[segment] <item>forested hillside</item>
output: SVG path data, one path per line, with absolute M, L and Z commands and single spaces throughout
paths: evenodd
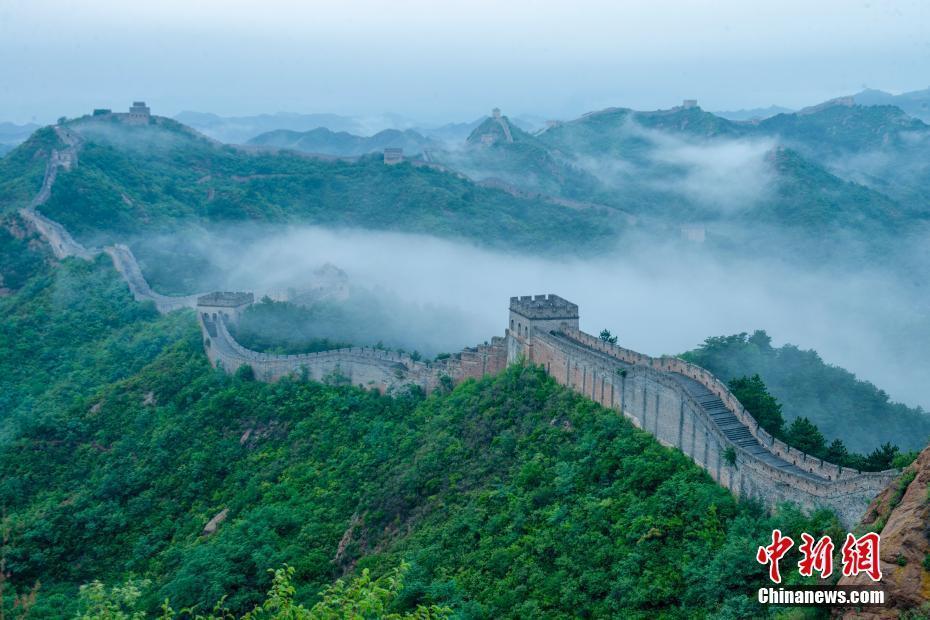
M 649 233 L 656 239 L 678 234 L 681 224 L 700 224 L 708 229 L 707 245 L 718 251 L 779 257 L 791 262 L 848 266 L 887 261 L 930 220 L 925 198 L 930 127 L 895 108 L 831 105 L 812 113 L 780 114 L 759 123 L 732 122 L 693 106 L 645 112 L 612 107 L 557 124 L 533 135 L 511 127 L 512 141 L 503 139 L 497 121 L 489 119 L 475 130 L 463 149 L 433 153 L 436 159 L 475 178 L 502 181 L 521 191 L 547 193 L 575 203 L 605 205 L 634 217 L 636 231 Z
M 737 500 L 680 452 L 662 446 L 618 415 L 555 384 L 541 369 L 515 365 L 501 375 L 427 395 L 412 390 L 385 396 L 351 387 L 337 373 L 321 384 L 291 378 L 272 385 L 209 368 L 193 312 L 159 315 L 151 305 L 136 303 L 104 254 L 91 262 L 52 260 L 47 248 L 15 213 L 38 191 L 50 150 L 63 147 L 53 129 L 44 129 L 0 162 L 0 278 L 0 599 L 7 612 L 26 601 L 34 618 L 72 616 L 89 596 L 131 592 L 126 605 L 154 615 L 167 598 L 173 609 L 222 607 L 239 616 L 264 601 L 273 581 L 293 584 L 295 600 L 310 608 L 340 579 L 404 577 L 389 608 L 400 613 L 435 604 L 462 618 L 541 617 L 758 617 L 774 611 L 757 607 L 752 596 L 765 574 L 753 555 L 772 530 L 839 533 L 832 514 L 802 515 L 789 507 L 772 517 L 750 502 Z M 306 223 L 421 232 L 536 253 L 600 253 L 617 239 L 616 211 L 487 188 L 451 172 L 409 163 L 387 167 L 375 156 L 353 162 L 325 161 L 293 153 L 251 152 L 214 143 L 170 120 L 143 126 L 84 120 L 65 125 L 82 139 L 77 167 L 60 171 L 49 201 L 39 208 L 88 243 L 122 241 L 138 234 L 173 233 L 177 244 L 159 249 L 176 259 L 157 263 L 156 280 L 181 289 L 190 286 L 201 260 L 177 232 L 232 222 Z M 886 394 L 797 347 L 773 348 L 764 332 L 712 339 L 684 356 L 727 380 L 750 410 L 810 419 L 784 430 L 795 446 L 823 433 L 811 455 L 828 454 L 837 436 L 862 455 L 843 463 L 884 470 L 897 454 L 873 450 L 888 440 L 905 450 L 923 446 L 930 430 L 926 413 L 889 402 Z M 894 233 L 895 202 L 831 174 L 793 150 L 780 149 L 765 159 L 782 176 L 758 221 L 786 230 L 833 229 L 882 237 Z M 288 353 L 370 342 L 391 325 L 369 299 L 309 308 L 264 301 L 247 311 L 236 335 L 255 349 Z M 600 196 L 594 173 L 555 157 L 541 138 L 513 129 L 514 143 L 473 144 L 474 152 L 502 172 L 536 167 L 555 193 Z M 701 138 L 729 134 L 733 127 L 701 111 L 641 117 L 651 131 L 676 129 Z M 632 134 L 628 156 L 646 163 L 653 134 Z M 648 216 L 653 223 L 697 207 L 688 202 Z M 615 110 L 577 123 L 628 122 Z M 669 195 L 646 184 L 636 186 L 659 205 Z M 429 330 L 416 316 L 397 311 L 398 319 Z M 667 164 L 658 173 L 679 174 L 679 164 Z
M 25 143 L 0 159 L 0 213 L 9 213 L 28 204 L 40 189 L 51 149 L 58 146 L 58 140 L 52 127 L 46 127 L 36 131 Z
M 63 125 L 81 137 L 79 166 L 59 175 L 53 194 L 41 210 L 85 242 L 97 243 L 139 235 L 239 223 L 305 224 L 412 232 L 466 240 L 499 249 L 592 256 L 620 247 L 636 233 L 655 242 L 679 238 L 682 223 L 707 228 L 707 248 L 729 256 L 753 253 L 805 264 L 829 263 L 839 267 L 894 264 L 930 222 L 924 199 L 930 127 L 892 108 L 829 106 L 815 113 L 779 115 L 759 124 L 735 123 L 693 107 L 652 112 L 612 109 L 592 113 L 532 135 L 508 123 L 512 142 L 497 136 L 504 130 L 491 118 L 478 126 L 462 149 L 433 150 L 432 157 L 447 168 L 420 162 L 386 166 L 378 153 L 351 162 L 311 157 L 294 152 L 247 149 L 214 143 L 173 120 L 157 117 L 144 127 L 87 117 Z M 7 211 L 28 201 L 40 185 L 45 157 L 58 140 L 47 127 L 0 161 L 0 207 Z
M 828 441 L 840 437 L 850 450 L 867 453 L 887 442 L 898 445 L 902 450 L 918 450 L 926 446 L 930 435 L 930 414 L 920 408 L 912 408 L 890 401 L 888 394 L 868 382 L 859 380 L 847 370 L 824 362 L 816 352 L 788 344 L 776 348 L 771 345 L 771 338 L 763 331 L 757 331 L 750 335 L 746 333 L 708 338 L 703 345 L 681 356 L 687 360 L 706 368 L 725 381 L 758 374 L 771 392 L 783 404 L 786 421 L 790 422 L 799 417 L 805 417 L 818 426 Z
M 353 157 L 373 153 L 380 153 L 386 148 L 402 148 L 406 157 L 415 156 L 428 149 L 440 148 L 441 143 L 432 140 L 413 130 L 386 129 L 371 136 L 361 136 L 342 131 L 332 131 L 324 127 L 319 127 L 308 131 L 294 131 L 281 129 L 260 134 L 249 140 L 248 144 L 257 146 L 294 149 L 304 152 Z
M 571 209 L 541 198 L 522 198 L 503 191 L 474 184 L 460 175 L 410 163 L 388 166 L 376 155 L 350 162 L 322 160 L 290 152 L 255 152 L 214 142 L 171 120 L 160 118 L 154 124 L 142 126 L 82 118 L 66 126 L 80 137 L 79 164 L 71 172 L 60 171 L 50 200 L 40 210 L 86 243 L 125 240 L 135 234 L 175 231 L 186 227 L 236 223 L 312 224 L 401 231 L 464 239 L 486 246 L 530 250 L 543 244 L 552 251 L 571 253 L 601 250 L 611 246 L 616 224 L 603 209 Z M 3 160 L 4 210 L 20 206 L 38 192 L 49 148 L 58 144 L 52 129 L 43 129 Z
M 9 611 L 15 594 L 36 592 L 30 618 L 66 618 L 76 610 L 78 586 L 99 578 L 106 589 L 131 580 L 140 593 L 136 606 L 153 613 L 167 596 L 175 610 L 197 603 L 204 612 L 226 595 L 224 606 L 240 614 L 262 600 L 272 581 L 267 569 L 291 565 L 297 600 L 312 606 L 319 591 L 339 577 L 357 575 L 367 567 L 375 577 L 408 562 L 404 589 L 392 605 L 401 612 L 422 603 L 446 605 L 465 618 L 608 616 L 629 618 L 761 615 L 752 598 L 766 570 L 754 561 L 755 549 L 776 525 L 796 536 L 801 529 L 816 533 L 837 525 L 828 513 L 806 518 L 790 510 L 771 518 L 749 502 L 740 503 L 679 452 L 663 447 L 621 417 L 555 384 L 541 370 L 516 366 L 498 377 L 464 383 L 450 393 L 380 395 L 341 385 L 287 380 L 271 385 L 215 371 L 207 364 L 192 313 L 158 317 L 152 308 L 136 304 L 103 257 L 93 264 L 74 261 L 36 268 L 20 291 L 0 300 L 4 346 L 0 348 L 7 433 L 0 440 L 0 504 L 4 508 L 2 557 L 9 575 L 2 597 Z M 204 528 L 218 514 L 214 533 Z

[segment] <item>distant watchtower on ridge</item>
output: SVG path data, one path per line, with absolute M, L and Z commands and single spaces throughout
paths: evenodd
M 254 302 L 254 294 L 242 292 L 214 292 L 198 297 L 197 302 L 197 310 L 201 313 L 203 320 L 224 320 L 228 322 L 237 322 L 244 310 Z
M 135 101 L 130 108 L 127 117 L 126 117 L 129 122 L 134 123 L 144 124 L 148 123 L 151 116 L 150 109 L 145 103 L 144 101 Z
M 401 163 L 404 161 L 403 148 L 389 147 L 384 149 L 383 154 L 383 163 L 387 165 L 393 165 Z

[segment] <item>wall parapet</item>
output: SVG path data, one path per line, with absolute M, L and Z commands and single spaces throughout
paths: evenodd
M 529 319 L 577 319 L 579 310 L 577 305 L 555 294 L 543 295 L 514 297 L 510 297 L 510 311 L 516 312 Z
M 298 374 L 305 370 L 311 378 L 322 378 L 334 371 L 347 375 L 354 384 L 376 388 L 383 392 L 413 383 L 428 392 L 441 385 L 444 375 L 454 382 L 500 372 L 506 365 L 506 347 L 503 338 L 496 337 L 489 343 L 467 349 L 446 359 L 430 362 L 415 360 L 407 354 L 371 347 L 350 347 L 300 354 L 276 355 L 251 350 L 241 345 L 230 333 L 224 319 L 211 319 L 209 314 L 198 312 L 205 348 L 212 364 L 232 372 L 244 365 L 250 365 L 259 380 L 274 381 L 287 375 Z
M 847 469 L 838 472 L 835 466 L 790 448 L 788 458 L 750 432 L 756 426 L 750 415 L 738 416 L 731 400 L 723 398 L 730 391 L 706 370 L 672 357 L 655 358 L 610 344 L 564 324 L 561 329 L 534 329 L 528 334 L 508 330 L 508 354 L 511 362 L 524 356 L 533 363 L 542 365 L 556 381 L 609 408 L 617 410 L 664 445 L 679 449 L 710 474 L 713 479 L 740 497 L 757 498 L 771 509 L 784 502 L 796 503 L 806 510 L 828 507 L 833 510 L 844 525 L 851 526 L 862 516 L 872 498 L 896 478 L 898 470 L 862 473 Z
M 724 404 L 764 447 L 777 456 L 800 467 L 812 469 L 820 476 L 829 480 L 866 476 L 885 477 L 898 474 L 899 470 L 891 469 L 880 472 L 863 472 L 831 463 L 805 453 L 774 437 L 761 426 L 723 382 L 706 369 L 676 357 L 664 356 L 656 358 L 621 347 L 576 329 L 565 326 L 561 331 L 568 337 L 596 350 L 629 364 L 649 367 L 660 371 L 677 373 L 698 381 L 716 396 L 722 400 Z

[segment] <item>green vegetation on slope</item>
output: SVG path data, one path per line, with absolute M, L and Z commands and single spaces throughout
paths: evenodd
M 6 214 L 28 205 L 42 186 L 47 161 L 52 149 L 58 146 L 58 139 L 52 127 L 45 127 L 37 131 L 24 143 L 0 159 L 0 213 Z
M 319 591 L 338 578 L 368 569 L 377 577 L 409 561 L 406 585 L 391 609 L 402 613 L 422 604 L 449 605 L 466 618 L 539 617 L 701 617 L 716 612 L 749 617 L 766 613 L 752 602 L 766 570 L 754 561 L 754 551 L 776 525 L 793 536 L 837 527 L 834 517 L 822 512 L 809 519 L 789 510 L 770 518 L 750 503 L 739 503 L 681 453 L 664 447 L 619 416 L 554 383 L 541 369 L 514 366 L 498 377 L 463 383 L 450 393 L 425 396 L 415 392 L 388 397 L 350 387 L 288 380 L 269 385 L 213 371 L 206 362 L 192 314 L 157 317 L 150 308 L 133 303 L 103 259 L 90 265 L 67 261 L 0 303 L 6 346 L 0 348 L 4 376 L 20 365 L 45 374 L 41 377 L 3 377 L 38 403 L 0 446 L 0 501 L 7 538 L 1 551 L 10 574 L 5 597 L 39 587 L 31 618 L 63 617 L 74 613 L 79 586 L 97 579 L 109 585 L 148 579 L 138 604 L 154 614 L 167 596 L 176 610 L 196 603 L 205 612 L 225 595 L 224 605 L 239 614 L 262 602 L 271 584 L 268 568 L 292 565 L 295 601 L 311 607 Z M 205 523 L 227 509 L 215 533 L 204 533 Z
M 591 200 L 599 195 L 599 184 L 592 175 L 555 157 L 532 136 L 526 136 L 526 139 L 510 143 L 500 141 L 487 145 L 479 142 L 467 145 L 464 150 L 434 154 L 440 162 L 473 178 L 481 180 L 487 184 L 501 182 L 521 192 L 540 193 L 575 200 Z
M 320 600 L 309 609 L 294 599 L 296 590 L 292 582 L 296 570 L 287 565 L 272 571 L 272 582 L 264 601 L 242 616 L 242 620 L 441 620 L 451 617 L 452 611 L 449 607 L 418 605 L 411 612 L 390 612 L 403 587 L 403 578 L 408 566 L 402 565 L 376 579 L 372 579 L 367 568 L 350 582 L 340 579 L 319 593 Z M 140 606 L 143 589 L 150 585 L 150 581 L 132 582 L 108 587 L 98 580 L 80 587 L 77 620 L 139 620 L 147 616 Z M 239 616 L 220 602 L 206 614 L 189 607 L 175 610 L 166 598 L 159 611 L 158 620 L 170 620 L 195 616 L 197 620 L 233 620 Z M 23 616 L 27 616 L 33 600 L 28 599 L 21 607 Z
M 230 326 L 230 330 L 234 338 L 245 347 L 252 350 L 277 354 L 288 354 L 308 353 L 352 346 L 351 343 L 334 341 L 320 333 L 327 333 L 326 324 L 319 321 L 320 308 L 308 308 L 284 302 L 277 302 L 265 297 L 257 303 L 247 308 L 239 322 Z
M 886 443 L 895 444 L 905 450 L 919 449 L 925 446 L 930 435 L 930 416 L 920 408 L 912 408 L 890 401 L 888 394 L 868 382 L 859 380 L 849 371 L 825 363 L 814 350 L 803 351 L 790 343 L 778 348 L 771 347 L 771 338 L 762 330 L 749 335 L 745 333 L 709 338 L 699 347 L 682 355 L 684 359 L 708 369 L 724 381 L 757 374 L 782 405 L 787 422 L 804 417 L 817 426 L 826 438 L 839 438 L 853 451 L 867 453 Z
M 898 447 L 887 443 L 875 449 L 867 455 L 849 453 L 842 439 L 834 439 L 828 446 L 825 438 L 816 425 L 805 417 L 796 418 L 786 427 L 781 412 L 781 405 L 768 391 L 760 376 L 757 374 L 750 377 L 733 378 L 729 383 L 730 390 L 766 431 L 785 442 L 793 448 L 829 462 L 863 471 L 883 471 L 888 469 L 905 467 L 917 457 L 918 451 L 901 453 Z
M 320 127 L 307 131 L 296 131 L 280 129 L 260 134 L 249 140 L 247 144 L 259 146 L 293 149 L 310 153 L 325 154 L 337 156 L 358 156 L 370 153 L 379 153 L 388 148 L 402 148 L 406 157 L 414 156 L 428 149 L 439 148 L 440 144 L 413 130 L 386 129 L 371 136 L 361 136 L 342 131 L 332 131 L 324 127 Z
M 854 105 L 856 106 L 832 105 L 810 114 L 779 114 L 763 120 L 753 129 L 757 132 L 778 136 L 803 148 L 820 157 L 883 149 L 890 146 L 897 147 L 907 146 L 909 136 L 912 140 L 916 134 L 930 132 L 930 127 L 920 120 L 909 116 L 899 108 L 891 105 L 871 106 Z
M 780 148 L 773 155 L 773 167 L 777 174 L 776 197 L 771 208 L 754 211 L 750 215 L 751 221 L 788 227 L 800 235 L 804 231 L 827 231 L 843 230 L 848 235 L 868 234 L 885 238 L 900 225 L 901 215 L 899 206 L 891 199 L 864 186 L 840 179 L 819 165 L 805 159 L 792 150 Z
M 149 233 L 189 226 L 239 222 L 299 223 L 421 233 L 468 239 L 484 245 L 528 250 L 543 245 L 551 251 L 575 252 L 580 248 L 603 248 L 612 234 L 602 214 L 591 210 L 580 212 L 543 200 L 516 197 L 496 189 L 479 186 L 458 175 L 408 163 L 386 167 L 377 156 L 366 156 L 354 162 L 321 160 L 290 152 L 257 152 L 221 145 L 197 136 L 175 122 L 159 118 L 156 125 L 138 126 L 95 120 L 75 121 L 68 126 L 84 138 L 79 164 L 73 171 L 60 174 L 50 200 L 41 210 L 83 240 L 124 240 L 134 233 Z M 29 146 L 20 156 L 33 155 Z
M 696 108 L 649 112 L 639 112 L 624 108 L 609 108 L 587 114 L 577 119 L 560 124 L 547 130 L 539 136 L 539 140 L 552 148 L 560 151 L 597 157 L 618 157 L 641 163 L 647 161 L 649 151 L 656 146 L 647 131 L 660 131 L 692 138 L 741 137 L 745 132 L 745 126 L 722 118 Z
M 607 205 L 637 216 L 642 227 L 661 237 L 677 232 L 682 221 L 712 224 L 715 248 L 766 253 L 804 260 L 884 258 L 927 214 L 919 199 L 908 207 L 871 187 L 885 188 L 856 174 L 854 181 L 840 177 L 832 158 L 810 148 L 823 133 L 835 141 L 835 149 L 872 140 L 884 127 L 879 119 L 846 124 L 832 112 L 806 116 L 786 115 L 795 131 L 783 137 L 775 125 L 765 128 L 728 121 L 696 108 L 643 113 L 616 107 L 556 125 L 535 136 L 516 134 L 512 145 L 499 140 L 486 147 L 476 138 L 496 127 L 490 119 L 473 134 L 471 147 L 455 153 L 438 154 L 448 165 L 475 175 L 502 178 L 523 191 L 541 191 L 577 201 Z M 888 146 L 883 158 L 904 158 L 921 140 L 899 140 Z M 735 183 L 733 192 L 721 191 L 728 183 Z
M 17 294 L 0 299 L 0 420 L 0 443 L 6 440 L 15 425 L 32 422 L 57 413 L 102 385 L 131 375 L 153 359 L 167 343 L 174 341 L 190 324 L 178 315 L 159 317 L 153 306 L 134 303 L 126 285 L 113 269 L 108 257 L 100 257 L 93 263 L 71 260 L 49 267 L 44 262 Z
M 18 215 L 12 215 L 0 219 L 0 290 L 4 293 L 18 289 L 27 283 L 30 277 L 45 269 L 47 251 L 37 235 L 29 232 Z
M 679 208 L 680 196 L 655 184 L 641 184 L 635 177 L 643 171 L 632 170 L 633 166 L 610 159 L 616 156 L 627 161 L 639 155 L 631 145 L 647 150 L 652 142 L 630 134 L 628 125 L 622 123 L 610 130 L 599 124 L 592 127 L 588 120 L 592 117 L 551 128 L 536 137 L 510 124 L 513 142 L 508 144 L 500 124 L 489 117 L 470 134 L 464 150 L 433 153 L 437 160 L 474 178 L 500 180 L 524 192 L 540 192 L 583 203 L 605 205 L 642 213 L 658 210 L 654 215 L 669 217 Z M 667 167 L 640 157 L 636 163 L 654 165 L 653 174 L 668 172 Z M 494 139 L 487 145 L 482 139 L 487 134 Z M 597 149 L 601 146 L 611 150 L 608 154 Z

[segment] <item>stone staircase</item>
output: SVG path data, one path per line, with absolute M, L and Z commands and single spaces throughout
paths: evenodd
M 777 469 L 813 480 L 824 481 L 821 477 L 805 470 L 777 456 L 762 446 L 747 426 L 740 421 L 732 411 L 728 409 L 720 398 L 714 394 L 705 386 L 696 380 L 678 373 L 670 372 L 666 373 L 697 401 L 729 441 L 747 451 L 760 460 Z
M 204 327 L 211 339 L 216 339 L 218 334 L 215 322 L 211 319 L 205 316 L 200 318 L 204 326 Z

